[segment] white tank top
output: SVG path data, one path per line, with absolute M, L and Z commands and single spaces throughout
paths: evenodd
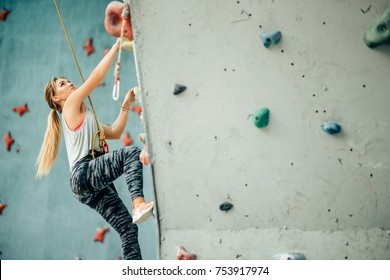
M 89 150 L 91 150 L 91 146 L 94 135 L 97 131 L 97 126 L 94 117 L 93 113 L 87 108 L 83 122 L 79 128 L 75 131 L 71 130 L 67 125 L 64 118 L 62 116 L 62 124 L 63 128 L 66 147 L 70 169 L 71 171 L 76 162 L 88 154 Z M 94 149 L 98 151 L 100 150 L 99 144 L 98 135 L 94 145 Z

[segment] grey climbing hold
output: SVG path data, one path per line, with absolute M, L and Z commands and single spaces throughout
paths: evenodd
M 260 35 L 260 39 L 262 40 L 264 47 L 268 48 L 269 46 L 273 44 L 275 45 L 279 43 L 281 39 L 282 33 L 279 31 L 274 31 L 270 32 L 262 32 Z
M 366 45 L 370 48 L 375 48 L 381 45 L 386 44 L 390 44 L 390 7 L 385 10 L 383 14 L 365 33 L 363 38 Z
M 334 134 L 338 134 L 341 130 L 341 126 L 336 122 L 330 122 L 323 125 L 321 125 L 322 130 L 329 134 L 334 135 Z
M 307 259 L 305 257 L 302 253 L 280 253 L 282 254 L 277 254 L 273 256 L 273 259 L 276 260 L 303 260 Z
M 175 84 L 174 92 L 173 93 L 174 95 L 178 95 L 185 91 L 188 88 L 185 85 Z
M 233 204 L 229 202 L 226 202 L 222 203 L 219 207 L 219 209 L 222 211 L 226 211 L 226 212 L 232 209 L 233 208 Z

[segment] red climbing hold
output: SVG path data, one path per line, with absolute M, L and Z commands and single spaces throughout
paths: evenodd
M 102 227 L 101 229 L 97 229 L 97 232 L 94 240 L 95 242 L 99 242 L 103 243 L 104 241 L 104 239 L 105 233 L 109 231 L 108 227 L 104 226 L 106 227 Z
M 139 115 L 141 115 L 142 111 L 142 107 L 140 106 L 134 106 L 133 108 L 132 106 L 132 111 L 133 111 Z
M 134 143 L 133 142 L 133 141 L 130 136 L 129 132 L 127 132 L 125 136 L 124 135 L 122 139 L 124 146 L 129 146 Z
M 4 9 L 2 11 L 1 9 L 0 16 L 0 21 L 5 21 L 8 15 L 8 14 L 12 11 Z
M 10 151 L 12 143 L 13 145 L 15 141 L 14 140 L 13 138 L 12 140 L 11 134 L 9 131 L 8 134 L 3 138 L 6 144 L 6 150 L 9 151 Z
M 30 111 L 29 110 L 27 106 L 27 103 L 25 103 L 25 104 L 18 107 L 14 107 L 13 110 L 15 112 L 19 114 L 19 116 L 21 116 L 25 113 Z
M 0 203 L 0 214 L 1 216 L 4 209 L 5 207 L 6 209 L 7 205 L 2 203 Z
M 177 251 L 177 254 L 176 259 L 179 260 L 194 260 L 196 259 L 196 255 L 191 253 L 187 252 L 183 246 L 180 246 Z
M 86 51 L 87 56 L 88 56 L 92 53 L 94 52 L 94 48 L 92 44 L 92 39 L 93 38 L 89 37 L 83 47 Z

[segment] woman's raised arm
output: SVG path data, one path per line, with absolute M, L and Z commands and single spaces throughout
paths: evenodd
M 120 46 L 119 43 L 119 39 L 116 42 L 107 54 L 103 58 L 100 62 L 95 68 L 86 81 L 74 92 L 68 97 L 64 105 L 63 112 L 66 115 L 72 114 L 76 114 L 80 111 L 81 105 L 83 102 L 104 79 L 113 62 L 118 51 Z

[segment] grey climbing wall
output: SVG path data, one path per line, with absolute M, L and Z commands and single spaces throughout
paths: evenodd
M 389 130 L 390 46 L 369 49 L 363 42 L 363 33 L 384 11 L 389 1 L 342 0 L 322 1 L 188 0 L 176 1 L 132 0 L 132 13 L 137 71 L 141 88 L 156 197 L 158 203 L 159 259 L 175 259 L 177 246 L 183 246 L 200 259 L 271 259 L 277 254 L 298 252 L 308 259 L 390 259 L 390 134 Z M 268 108 L 270 112 L 269 125 L 264 128 L 255 127 L 252 122 L 253 113 L 260 108 Z M 282 41 L 265 49 L 260 38 L 261 32 L 282 31 Z M 333 120 L 343 127 L 339 134 L 331 135 L 324 132 L 320 126 Z M 179 95 L 173 95 L 175 84 L 186 85 L 187 89 Z M 226 201 L 234 206 L 230 211 L 220 211 L 219 206 Z
M 122 255 L 119 237 L 113 229 L 106 233 L 104 243 L 94 242 L 96 229 L 107 226 L 106 222 L 94 212 L 74 199 L 69 188 L 69 168 L 63 139 L 62 138 L 58 157 L 49 176 L 41 180 L 36 179 L 34 165 L 46 127 L 46 122 L 49 109 L 43 97 L 43 90 L 47 81 L 54 75 L 64 75 L 77 85 L 82 83 L 68 47 L 53 1 L 49 0 L 0 0 L 0 8 L 11 10 L 5 21 L 0 21 L 0 133 L 2 141 L 0 152 L 0 202 L 7 205 L 0 216 L 0 259 L 116 259 Z M 103 51 L 114 43 L 115 39 L 107 34 L 103 26 L 105 9 L 109 1 L 95 1 L 57 0 L 60 8 L 84 76 L 87 77 L 103 56 Z M 122 80 L 120 101 L 114 102 L 111 97 L 113 82 L 113 68 L 106 77 L 104 86 L 98 88 L 92 97 L 99 119 L 104 123 L 112 123 L 117 116 L 126 90 L 137 85 L 134 58 L 133 53 L 122 52 Z M 155 223 L 152 219 L 139 226 L 140 243 L 144 259 L 156 259 L 156 230 Z M 142 147 L 137 135 L 144 131 L 137 114 L 132 111 L 125 132 L 129 132 L 136 146 Z M 116 181 L 116 186 L 126 205 L 131 209 L 131 201 L 123 178 Z M 148 200 L 153 198 L 151 184 L 150 167 L 144 167 L 144 184 L 145 194 Z M 88 57 L 83 47 L 88 37 L 92 37 L 95 51 Z M 11 110 L 26 103 L 30 111 L 21 116 Z M 9 131 L 15 142 L 7 152 L 4 137 Z M 111 150 L 122 146 L 122 140 L 108 142 Z

